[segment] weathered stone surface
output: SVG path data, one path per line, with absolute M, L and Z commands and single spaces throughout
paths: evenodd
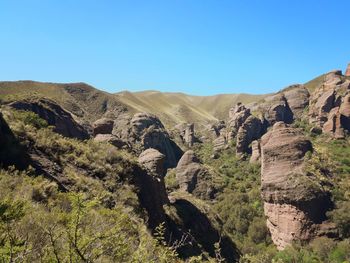
M 339 111 L 341 115 L 341 123 L 342 127 L 348 131 L 350 131 L 350 94 L 347 94 L 343 99 L 343 100 L 340 107 Z
M 320 228 L 320 224 L 326 219 L 326 212 L 329 208 L 331 204 L 328 192 L 324 191 L 316 177 L 305 172 L 304 156 L 308 151 L 312 151 L 312 144 L 302 133 L 300 129 L 293 128 L 282 122 L 277 122 L 269 132 L 263 136 L 261 140 L 262 162 L 261 173 L 262 195 L 264 202 L 265 215 L 267 216 L 267 225 L 271 233 L 273 242 L 277 245 L 278 249 L 283 249 L 286 245 L 299 240 L 309 240 L 318 235 L 316 229 Z
M 201 172 L 202 168 L 198 159 L 192 150 L 188 150 L 190 151 L 186 151 L 179 161 L 177 166 L 176 169 L 176 177 L 179 184 L 181 190 L 186 191 L 190 193 L 193 191 L 197 182 L 197 177 L 200 172 Z
M 293 113 L 289 106 L 289 105 L 286 98 L 283 94 L 277 94 L 275 95 L 265 99 L 267 100 L 262 107 L 265 108 L 264 112 L 264 116 L 267 121 L 268 121 L 269 125 L 272 125 L 277 122 L 282 121 L 286 123 L 292 123 L 293 121 Z
M 250 115 L 251 115 L 250 110 L 251 109 L 247 109 L 243 104 L 239 103 L 235 106 L 235 107 L 230 109 L 229 114 L 229 120 L 228 124 L 229 130 L 229 138 L 234 138 L 237 134 L 239 129 Z
M 126 142 L 115 136 L 111 134 L 98 134 L 94 137 L 94 141 L 101 142 L 107 142 L 120 149 L 125 148 L 130 148 L 130 147 L 127 142 Z
M 260 162 L 261 154 L 260 142 L 257 140 L 256 140 L 252 142 L 252 153 L 251 157 L 249 161 L 251 163 L 258 163 Z
M 293 115 L 294 119 L 299 118 L 301 117 L 303 113 L 305 108 L 309 103 L 309 97 L 310 95 L 308 91 L 305 87 L 304 85 L 292 85 L 287 88 L 283 93 L 288 103 L 289 107 L 293 113 Z
M 93 123 L 93 133 L 94 135 L 101 134 L 111 134 L 113 129 L 114 121 L 111 119 L 107 118 L 103 118 L 98 120 Z
M 222 150 L 226 149 L 228 146 L 226 136 L 223 134 L 218 137 L 218 138 L 213 141 L 213 146 L 214 152 L 220 152 Z
M 345 72 L 345 76 L 348 77 L 350 77 L 350 63 L 349 63 Z
M 240 155 L 251 152 L 250 146 L 251 142 L 260 138 L 262 134 L 262 125 L 261 120 L 251 115 L 246 120 L 240 128 L 239 128 L 237 136 L 236 151 L 236 155 Z
M 197 158 L 192 150 L 189 150 L 184 153 L 179 162 L 176 168 L 176 178 L 180 186 L 180 190 L 185 191 L 203 199 L 208 199 L 213 198 L 216 191 L 213 186 L 211 180 L 211 175 L 208 170 L 204 168 L 204 167 L 200 162 L 198 158 Z
M 184 142 L 190 147 L 192 147 L 195 141 L 194 129 L 194 125 L 192 122 L 191 124 L 187 124 L 185 129 L 184 136 Z
M 339 111 L 339 107 L 336 107 L 332 109 L 328 115 L 328 119 L 327 122 L 324 123 L 323 128 L 323 132 L 326 133 L 331 134 L 334 138 L 339 139 L 344 138 L 345 134 L 344 135 L 344 130 L 341 123 L 342 117 L 341 113 Z
M 328 114 L 334 106 L 335 102 L 335 89 L 331 87 L 325 90 L 325 89 L 324 85 L 320 90 L 316 91 L 312 96 L 312 98 L 309 111 L 309 119 L 310 123 L 314 124 L 320 127 L 323 127 L 323 125 L 327 120 Z
M 31 100 L 16 101 L 8 105 L 14 108 L 20 110 L 32 111 L 37 114 L 41 118 L 47 121 L 48 125 L 54 126 L 54 131 L 64 136 L 73 138 L 82 139 L 87 139 L 90 137 L 86 130 L 79 124 L 75 121 L 70 113 L 66 111 L 53 101 L 46 99 L 35 99 Z
M 176 143 L 172 140 L 161 122 L 155 115 L 146 113 L 137 113 L 132 117 L 125 115 L 115 120 L 115 126 L 113 130 L 113 134 L 125 141 L 129 142 L 137 153 L 141 153 L 144 149 L 152 148 L 156 149 L 160 152 L 165 155 L 165 168 L 175 167 L 182 155 L 182 151 Z
M 148 170 L 152 173 L 160 177 L 164 176 L 166 171 L 164 166 L 165 156 L 157 150 L 152 148 L 149 148 L 141 153 L 138 159 L 138 162 Z

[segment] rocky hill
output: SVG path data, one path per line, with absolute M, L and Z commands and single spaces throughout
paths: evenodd
M 2 262 L 236 262 L 348 262 L 350 258 L 350 136 L 350 74 L 337 70 L 322 75 L 304 84 L 292 85 L 273 94 L 261 95 L 221 95 L 206 97 L 191 96 L 179 93 L 146 92 L 109 94 L 82 83 L 70 84 L 59 84 L 25 81 L 0 83 L 1 114 L 0 119 L 0 258 Z

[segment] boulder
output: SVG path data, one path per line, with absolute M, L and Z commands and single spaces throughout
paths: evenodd
M 312 94 L 309 107 L 309 123 L 314 124 L 319 127 L 323 127 L 323 125 L 327 120 L 328 114 L 334 106 L 335 104 L 335 87 L 328 87 L 322 86 Z
M 176 168 L 176 178 L 179 184 L 180 190 L 186 192 L 191 193 L 196 196 L 203 199 L 209 199 L 213 198 L 216 191 L 212 183 L 212 177 L 208 170 L 202 165 L 191 149 L 183 154 Z
M 114 121 L 111 119 L 107 118 L 103 118 L 94 122 L 92 126 L 93 126 L 93 133 L 96 137 L 97 134 L 111 134 L 113 129 Z
M 310 95 L 308 91 L 305 87 L 304 85 L 293 85 L 286 88 L 283 92 L 284 96 L 286 99 L 289 106 L 289 107 L 293 113 L 293 115 L 294 119 L 299 118 L 301 118 L 305 108 L 309 103 L 309 97 Z
M 138 162 L 153 174 L 159 177 L 164 177 L 166 172 L 164 165 L 165 157 L 165 155 L 164 155 L 157 150 L 152 148 L 149 148 L 141 153 L 138 159 Z
M 48 99 L 33 99 L 29 100 L 16 101 L 9 104 L 13 108 L 20 110 L 31 111 L 37 114 L 41 118 L 45 120 L 49 125 L 54 126 L 54 131 L 64 136 L 84 140 L 82 139 L 87 139 L 90 137 L 87 131 L 83 127 L 83 126 L 77 123 L 69 112 L 66 111 L 60 106 L 56 103 Z
M 272 97 L 265 99 L 267 100 L 262 107 L 265 108 L 264 113 L 264 117 L 270 125 L 272 125 L 277 122 L 282 121 L 286 123 L 292 123 L 293 121 L 293 113 L 289 106 L 288 102 L 286 98 L 283 94 L 277 94 L 273 96 L 270 96 Z
M 186 191 L 190 193 L 193 191 L 196 185 L 197 181 L 197 177 L 200 172 L 201 172 L 202 168 L 200 164 L 200 162 L 192 150 L 190 150 L 185 152 L 179 161 L 177 166 L 176 169 L 176 177 L 179 184 L 181 190 Z
M 168 168 L 175 167 L 183 152 L 177 144 L 172 140 L 158 117 L 152 114 L 144 113 L 137 113 L 131 117 L 128 115 L 122 115 L 115 120 L 115 125 L 112 133 L 123 140 L 128 142 L 132 147 L 135 152 L 139 154 L 146 149 L 151 148 L 158 150 L 161 153 L 165 155 L 165 167 Z
M 350 131 L 350 94 L 347 94 L 343 99 L 343 100 L 340 107 L 339 111 L 341 115 L 341 121 L 342 127 L 348 131 Z
M 297 241 L 308 241 L 316 236 L 321 225 L 326 219 L 326 212 L 331 206 L 330 195 L 322 187 L 317 177 L 305 171 L 305 162 L 304 158 L 306 153 L 312 150 L 312 143 L 303 135 L 302 130 L 290 127 L 286 124 L 282 122 L 277 122 L 268 133 L 263 136 L 261 140 L 262 163 L 261 172 L 261 188 L 265 214 L 267 218 L 267 225 L 271 233 L 272 239 L 278 249 L 284 249 L 287 245 Z

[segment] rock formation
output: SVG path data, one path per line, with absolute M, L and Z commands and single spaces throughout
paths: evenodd
M 265 99 L 266 101 L 261 107 L 263 108 L 264 116 L 270 126 L 277 122 L 282 121 L 286 123 L 292 123 L 293 121 L 293 113 L 291 109 L 285 96 L 285 95 L 279 93 L 277 94 L 272 96 Z
M 287 88 L 283 91 L 282 91 L 287 101 L 288 105 L 291 110 L 293 114 L 294 119 L 299 118 L 301 118 L 306 106 L 309 104 L 309 97 L 310 95 L 308 91 L 305 87 L 304 85 L 292 85 Z
M 250 146 L 251 142 L 260 138 L 262 134 L 262 125 L 261 121 L 257 118 L 255 116 L 251 115 L 245 121 L 238 131 L 237 138 L 236 149 L 236 153 L 239 157 L 240 156 L 246 153 L 250 153 Z
M 50 100 L 46 99 L 35 99 L 31 100 L 16 101 L 9 104 L 14 109 L 22 110 L 31 111 L 37 114 L 41 118 L 47 121 L 48 125 L 54 126 L 54 131 L 64 136 L 73 138 L 82 139 L 87 139 L 90 137 L 86 130 L 79 124 L 75 121 L 70 113 L 66 111 L 62 108 L 56 103 Z
M 124 149 L 131 148 L 131 146 L 126 142 L 115 136 L 111 134 L 98 134 L 94 137 L 94 141 L 99 142 L 107 142 L 116 147 L 119 149 Z
M 154 115 L 146 113 L 137 113 L 132 117 L 127 115 L 123 115 L 114 121 L 115 125 L 112 133 L 124 141 L 126 141 L 133 146 L 134 150 L 139 153 L 146 149 L 151 148 L 157 149 L 160 152 L 165 155 L 165 167 L 167 168 L 176 166 L 178 161 L 182 155 L 182 151 L 170 137 L 160 120 Z
M 190 147 L 192 147 L 195 141 L 194 130 L 194 125 L 192 122 L 191 124 L 187 124 L 185 129 L 184 136 L 184 142 Z
M 250 110 L 246 108 L 243 104 L 239 103 L 237 103 L 237 105 L 233 108 L 230 109 L 229 114 L 229 123 L 228 121 L 229 132 L 228 137 L 230 138 L 234 138 L 237 134 L 239 129 L 250 115 L 251 115 Z
M 192 150 L 187 150 L 181 158 L 176 168 L 176 178 L 179 184 L 181 191 L 185 191 L 189 193 L 193 193 L 195 195 L 204 199 L 213 198 L 213 194 L 215 193 L 215 190 L 210 182 L 211 180 L 211 176 L 209 172 L 204 167 L 200 162 L 198 158 L 197 158 Z
M 226 149 L 228 146 L 226 137 L 224 133 L 222 134 L 217 138 L 213 141 L 213 149 L 215 153 L 217 153 L 221 151 L 222 150 Z
M 261 155 L 261 151 L 260 142 L 257 140 L 256 140 L 252 142 L 252 153 L 251 157 L 249 161 L 251 163 L 259 163 L 260 161 Z
M 164 166 L 165 156 L 157 150 L 152 148 L 149 148 L 141 153 L 137 161 L 149 171 L 152 173 L 161 177 L 164 177 L 166 171 Z
M 107 118 L 103 118 L 94 122 L 92 126 L 93 128 L 93 133 L 96 137 L 97 134 L 111 134 L 113 129 L 114 121 L 111 119 Z
M 309 105 L 309 123 L 314 125 L 317 127 L 322 129 L 324 133 L 327 133 L 331 135 L 335 138 L 344 138 L 344 131 L 350 131 L 350 97 L 349 93 L 350 85 L 350 81 L 345 79 L 341 74 L 341 71 L 333 71 L 328 73 L 324 76 L 324 80 L 314 91 L 311 95 Z
M 345 75 L 346 77 L 350 77 L 350 63 L 349 63 L 346 70 Z
M 262 164 L 261 173 L 262 195 L 264 202 L 264 210 L 267 217 L 267 225 L 271 233 L 272 239 L 278 249 L 282 249 L 294 241 L 307 241 L 313 238 L 321 227 L 322 222 L 326 219 L 326 212 L 330 207 L 331 203 L 328 192 L 324 191 L 316 177 L 305 172 L 304 156 L 308 151 L 312 151 L 312 143 L 302 134 L 301 130 L 290 127 L 282 122 L 277 122 L 269 132 L 261 138 Z

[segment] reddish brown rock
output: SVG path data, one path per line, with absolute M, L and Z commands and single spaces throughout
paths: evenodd
M 350 63 L 349 63 L 346 70 L 345 75 L 346 77 L 350 77 Z
M 294 119 L 299 118 L 301 118 L 306 106 L 309 104 L 309 97 L 310 95 L 308 91 L 305 87 L 304 85 L 293 85 L 286 88 L 283 92 L 283 93 L 287 101 L 288 105 L 293 113 L 293 115 Z
M 340 139 L 344 138 L 345 134 L 344 135 L 344 130 L 341 123 L 342 116 L 340 112 L 339 111 L 339 107 L 336 107 L 332 109 L 328 115 L 328 119 L 326 123 L 324 123 L 323 128 L 323 132 L 326 133 L 331 134 L 334 138 L 339 139 Z
M 307 241 L 315 237 L 318 233 L 316 230 L 321 228 L 321 224 L 326 220 L 326 211 L 330 208 L 331 204 L 329 193 L 324 190 L 316 176 L 305 172 L 305 167 L 304 156 L 308 151 L 312 151 L 312 146 L 310 141 L 305 137 L 300 129 L 293 128 L 281 122 L 277 122 L 269 132 L 262 137 L 261 142 L 262 162 L 261 173 L 262 195 L 264 202 L 264 210 L 267 217 L 267 225 L 271 233 L 273 242 L 275 243 L 278 249 L 283 249 L 287 245 L 295 241 Z

